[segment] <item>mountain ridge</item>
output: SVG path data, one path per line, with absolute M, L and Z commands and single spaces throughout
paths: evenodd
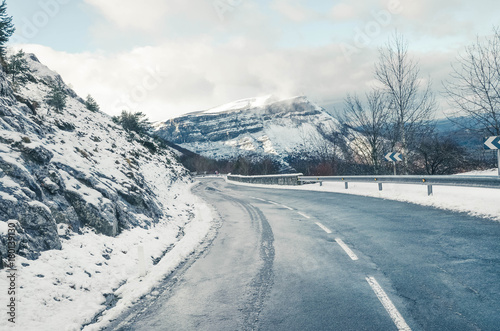
M 235 158 L 241 155 L 256 158 L 270 157 L 285 165 L 287 156 L 296 153 L 311 152 L 321 148 L 333 148 L 328 136 L 334 132 L 338 132 L 341 128 L 340 122 L 305 96 L 298 96 L 281 100 L 273 95 L 260 98 L 243 99 L 203 111 L 190 113 L 164 122 L 155 128 L 155 134 L 161 138 L 172 142 L 203 156 L 219 160 Z

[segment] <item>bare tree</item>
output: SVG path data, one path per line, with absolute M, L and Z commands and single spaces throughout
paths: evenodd
M 339 152 L 339 139 L 338 134 L 333 127 L 317 125 L 316 131 L 307 131 L 301 128 L 299 132 L 299 136 L 303 142 L 303 146 L 307 147 L 309 156 L 323 162 L 335 160 L 338 156 Z
M 435 99 L 431 89 L 431 83 L 429 78 L 426 83 L 420 76 L 420 71 L 418 63 L 408 55 L 408 44 L 401 35 L 396 33 L 389 41 L 385 48 L 380 49 L 379 60 L 375 67 L 375 77 L 381 84 L 383 90 L 389 99 L 394 116 L 395 124 L 395 128 L 403 157 L 403 165 L 405 174 L 408 174 L 408 151 L 409 147 L 414 147 L 416 139 L 421 136 L 417 133 L 432 121 L 436 107 Z
M 422 168 L 428 175 L 447 175 L 455 173 L 465 167 L 466 167 L 466 156 L 465 149 L 449 138 L 443 138 L 435 134 L 424 138 L 417 150 L 417 161 L 414 166 Z
M 357 156 L 361 158 L 363 163 L 371 165 L 375 174 L 379 173 L 381 159 L 385 140 L 384 135 L 387 131 L 391 115 L 389 105 L 387 99 L 380 90 L 373 90 L 366 95 L 367 104 L 364 104 L 357 95 L 353 96 L 349 95 L 345 98 L 343 111 L 340 116 L 341 123 L 352 129 L 349 137 L 354 150 Z
M 478 130 L 494 135 L 500 135 L 500 31 L 495 27 L 493 36 L 491 38 L 482 40 L 478 37 L 475 43 L 465 48 L 464 53 L 459 55 L 456 64 L 452 66 L 453 71 L 451 75 L 451 80 L 445 82 L 444 85 L 446 93 L 449 98 L 450 105 L 456 107 L 457 111 L 453 112 L 449 118 L 453 121 L 462 126 L 475 131 Z M 458 119 L 459 116 L 467 116 L 468 120 L 463 121 Z

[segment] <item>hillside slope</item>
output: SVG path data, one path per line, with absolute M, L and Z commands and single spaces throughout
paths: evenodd
M 85 106 L 82 99 L 64 83 L 61 77 L 40 63 L 34 55 L 26 55 L 29 66 L 28 82 L 14 91 L 4 72 L 0 69 L 0 267 L 17 274 L 14 297 L 0 296 L 0 304 L 5 308 L 13 297 L 17 308 L 16 327 L 26 330 L 58 329 L 65 330 L 80 330 L 82 325 L 96 322 L 99 315 L 114 312 L 110 308 L 122 309 L 147 293 L 194 252 L 210 230 L 212 222 L 211 210 L 189 191 L 193 181 L 186 169 L 177 162 L 172 151 L 155 145 L 151 138 L 141 137 L 126 132 L 102 112 L 91 112 Z M 67 97 L 66 107 L 59 113 L 47 105 L 47 96 L 52 86 L 60 83 Z M 7 290 L 10 279 L 0 276 L 0 287 Z M 3 317 L 0 324 L 2 330 L 12 323 Z
M 62 81 L 61 77 L 49 70 L 32 55 L 27 57 L 33 78 L 16 93 L 10 89 L 4 74 L 0 74 L 1 93 L 0 124 L 0 208 L 3 212 L 0 216 L 0 221 L 18 220 L 18 231 L 22 236 L 19 254 L 35 258 L 38 251 L 60 247 L 57 225 L 61 229 L 79 232 L 86 225 L 104 234 L 114 236 L 126 229 L 137 226 L 146 227 L 169 216 L 168 207 L 174 200 L 169 193 L 171 184 L 188 183 L 190 179 L 183 167 L 178 164 L 170 151 L 158 149 L 156 154 L 133 139 L 112 121 L 107 114 L 87 110 L 82 101 L 71 89 L 63 85 L 68 98 L 66 108 L 60 113 L 50 109 L 45 100 L 51 85 Z

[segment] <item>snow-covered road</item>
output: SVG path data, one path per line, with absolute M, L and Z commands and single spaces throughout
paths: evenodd
M 495 330 L 500 324 L 500 224 L 495 221 L 450 211 L 396 201 L 334 193 L 256 188 L 229 184 L 219 179 L 205 178 L 195 192 L 210 203 L 219 214 L 220 224 L 217 237 L 172 277 L 165 280 L 160 294 L 152 299 L 145 299 L 127 312 L 108 329 L 124 330 L 410 330 Z

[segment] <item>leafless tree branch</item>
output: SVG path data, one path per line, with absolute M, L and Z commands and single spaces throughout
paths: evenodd
M 425 82 L 421 77 L 418 62 L 411 58 L 408 52 L 408 44 L 401 35 L 396 33 L 389 41 L 385 48 L 381 48 L 379 52 L 379 61 L 375 67 L 375 77 L 382 85 L 382 90 L 386 95 L 390 101 L 391 108 L 394 115 L 395 127 L 403 156 L 403 165 L 405 173 L 408 174 L 408 148 L 414 144 L 414 140 L 418 138 L 418 132 L 433 119 L 436 107 L 435 98 L 432 91 L 430 79 Z
M 493 135 L 500 135 L 500 32 L 498 28 L 494 28 L 493 32 L 493 36 L 488 39 L 482 39 L 478 37 L 475 43 L 465 48 L 464 52 L 458 56 L 456 63 L 452 65 L 453 71 L 449 80 L 444 83 L 445 92 L 449 99 L 449 104 L 457 109 L 448 117 L 453 121 L 471 130 L 478 130 Z M 467 116 L 471 121 L 456 121 L 458 116 Z

